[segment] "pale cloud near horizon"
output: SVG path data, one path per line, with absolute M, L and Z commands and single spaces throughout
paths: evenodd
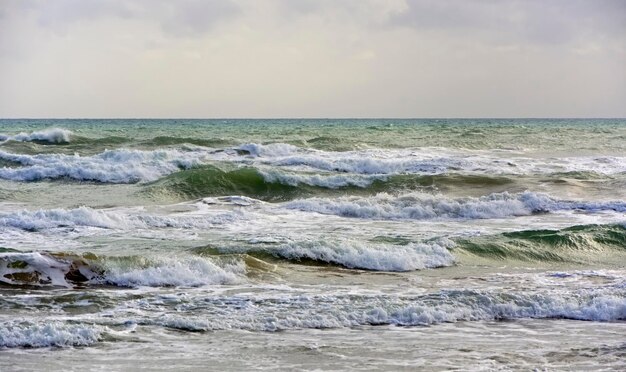
M 626 1 L 615 0 L 475 1 L 447 0 L 181 0 L 177 1 L 155 0 L 112 1 L 100 0 L 0 0 L 0 117 L 484 117 L 626 117 Z

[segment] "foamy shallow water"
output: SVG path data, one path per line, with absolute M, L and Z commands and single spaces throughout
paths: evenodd
M 624 369 L 624 328 L 626 317 L 626 171 L 623 142 L 613 139 L 626 135 L 626 122 L 605 120 L 468 122 L 388 121 L 201 121 L 41 121 L 3 121 L 0 153 L 0 369 L 102 370 L 163 369 L 189 370 L 296 369 L 490 370 L 499 369 Z M 470 129 L 486 133 L 484 138 L 463 135 Z

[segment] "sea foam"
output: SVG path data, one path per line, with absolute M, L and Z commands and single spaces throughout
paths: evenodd
M 27 142 L 38 141 L 52 143 L 69 143 L 70 139 L 73 134 L 70 130 L 59 128 L 53 128 L 29 133 L 22 132 L 16 135 L 8 135 L 0 134 L 0 141 L 12 141 Z
M 281 172 L 274 169 L 270 170 L 260 170 L 259 172 L 263 177 L 265 181 L 270 183 L 277 182 L 282 184 L 296 187 L 302 184 L 317 187 L 333 189 L 352 186 L 356 187 L 365 188 L 369 186 L 376 180 L 385 180 L 387 176 L 371 176 L 340 174 L 323 174 L 305 173 Z
M 166 255 L 159 257 L 140 257 L 136 256 L 120 257 L 99 257 L 92 254 L 51 253 L 45 252 L 0 252 L 0 282 L 11 285 L 21 285 L 71 287 L 78 283 L 102 284 L 126 287 L 148 286 L 152 287 L 175 286 L 195 287 L 206 285 L 219 285 L 245 282 L 246 266 L 242 260 L 218 264 L 206 257 Z
M 146 286 L 154 287 L 169 286 L 175 286 L 196 287 L 206 285 L 215 285 L 232 284 L 244 282 L 246 270 L 245 263 L 241 262 L 220 266 L 205 258 L 199 257 L 173 257 L 165 259 L 153 259 L 151 263 L 142 267 L 134 267 L 110 265 L 105 266 L 105 273 L 100 280 L 104 283 L 127 287 Z
M 82 206 L 78 208 L 70 209 L 56 208 L 58 209 L 23 210 L 5 213 L 0 213 L 0 226 L 9 227 L 32 231 L 57 228 L 80 227 L 89 227 L 126 230 L 131 229 L 164 228 L 206 228 L 247 218 L 240 211 L 224 212 L 218 212 L 208 215 L 184 215 L 186 214 L 163 216 L 165 215 L 149 214 L 137 210 L 109 209 L 96 209 Z
M 241 329 L 255 331 L 276 331 L 306 328 L 335 328 L 374 325 L 424 326 L 448 322 L 510 320 L 528 318 L 544 319 L 557 318 L 593 321 L 618 321 L 626 319 L 626 298 L 623 291 L 585 290 L 533 294 L 521 292 L 504 293 L 486 290 L 445 290 L 418 296 L 393 296 L 375 295 L 367 296 L 355 294 L 343 295 L 298 295 L 262 298 L 243 296 L 227 298 L 203 298 L 194 309 L 193 314 L 173 314 L 140 320 L 141 323 L 194 331 L 232 329 Z M 209 312 L 211 316 L 203 316 L 202 310 Z
M 253 158 L 253 163 L 293 169 L 305 169 L 309 171 L 337 172 L 361 175 L 391 175 L 410 174 L 431 175 L 455 172 L 474 174 L 507 175 L 566 173 L 571 172 L 593 172 L 599 174 L 612 175 L 626 172 L 626 157 L 610 156 L 576 156 L 545 158 L 526 157 L 521 154 L 488 154 L 483 151 L 461 150 L 438 148 L 403 149 L 371 149 L 348 151 L 325 151 L 307 148 L 302 148 L 280 142 L 266 145 L 254 144 L 245 144 L 233 149 L 237 151 L 244 151 L 249 154 L 247 158 Z
M 377 219 L 413 219 L 417 220 L 438 219 L 473 219 L 502 218 L 528 215 L 540 212 L 553 212 L 567 210 L 583 210 L 591 212 L 608 211 L 626 212 L 626 202 L 593 202 L 557 200 L 545 194 L 531 192 L 527 191 L 519 194 L 503 193 L 496 193 L 481 197 L 450 198 L 442 195 L 435 195 L 423 193 L 410 193 L 397 196 L 385 193 L 381 193 L 371 197 L 363 197 L 353 196 L 330 199 L 314 198 L 291 201 L 284 204 L 285 208 L 347 217 Z
M 153 151 L 127 150 L 121 149 L 119 150 L 108 150 L 93 156 L 88 156 L 56 154 L 22 155 L 0 151 L 0 159 L 22 164 L 22 167 L 12 168 L 0 168 L 0 178 L 15 181 L 36 181 L 44 179 L 55 179 L 64 178 L 111 183 L 133 183 L 143 181 L 152 181 L 168 174 L 200 164 L 207 152 L 201 151 L 157 150 Z
M 100 326 L 83 324 L 71 324 L 59 321 L 34 322 L 30 321 L 19 321 L 14 320 L 4 323 L 0 329 L 0 347 L 10 348 L 19 347 L 37 348 L 44 347 L 90 346 L 96 343 L 102 338 L 105 328 Z
M 378 244 L 343 240 L 321 241 L 304 241 L 285 244 L 276 247 L 268 248 L 268 252 L 280 257 L 298 261 L 304 259 L 337 264 L 348 268 L 363 269 L 379 271 L 407 271 L 448 266 L 454 264 L 454 258 L 448 249 L 453 247 L 454 243 L 446 238 L 434 241 L 418 243 L 411 243 L 404 245 Z

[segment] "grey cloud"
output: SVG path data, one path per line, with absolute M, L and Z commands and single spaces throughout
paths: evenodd
M 165 1 L 161 3 L 162 9 L 159 10 L 159 18 L 164 31 L 176 36 L 192 36 L 205 33 L 211 29 L 216 22 L 233 17 L 241 12 L 240 8 L 234 3 L 230 1 L 218 0 L 187 0 L 178 2 Z
M 101 18 L 115 17 L 128 18 L 133 15 L 131 8 L 127 3 L 109 0 L 68 0 L 46 1 L 31 0 L 18 3 L 22 11 L 23 10 L 36 12 L 36 17 L 39 24 L 45 27 L 58 31 L 66 31 L 67 27 L 76 22 L 93 20 Z
M 619 0 L 600 0 L 596 1 L 574 0 L 541 0 L 509 1 L 479 0 L 475 1 L 453 0 L 407 0 L 408 10 L 390 18 L 388 25 L 409 27 L 422 31 L 440 30 L 446 32 L 470 32 L 472 36 L 480 34 L 490 42 L 526 42 L 551 44 L 564 43 L 580 37 L 606 37 L 623 39 L 626 28 L 626 2 Z
M 139 0 L 127 1 L 105 0 L 60 0 L 50 1 L 29 0 L 20 2 L 9 2 L 8 10 L 35 12 L 38 23 L 42 26 L 64 34 L 72 24 L 76 22 L 110 18 L 153 21 L 159 24 L 164 32 L 171 35 L 189 37 L 199 36 L 209 31 L 218 22 L 232 17 L 240 13 L 240 9 L 234 1 L 228 0 L 179 0 L 175 1 L 161 0 Z
M 323 0 L 280 0 L 279 2 L 280 8 L 288 13 L 291 13 L 295 15 L 304 15 L 309 14 L 316 13 L 332 4 L 327 1 Z M 336 1 L 335 6 L 339 5 L 340 6 L 345 5 L 343 1 Z
M 372 29 L 401 27 L 413 29 L 419 32 L 440 32 L 459 37 L 470 37 L 475 42 L 484 42 L 496 44 L 527 43 L 542 45 L 557 45 L 584 39 L 589 40 L 611 39 L 624 40 L 626 33 L 626 0 L 620 0 L 457 0 L 405 0 L 406 7 L 405 11 L 393 11 L 384 15 L 380 13 L 389 3 L 384 1 L 344 0 L 276 0 L 280 12 L 286 17 L 295 18 L 313 15 L 323 17 L 331 21 L 344 20 Z

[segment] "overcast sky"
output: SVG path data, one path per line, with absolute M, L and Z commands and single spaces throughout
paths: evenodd
M 0 0 L 0 117 L 184 117 L 188 118 L 261 117 L 626 117 L 626 0 L 536 0 L 515 1 L 475 0 L 151 0 L 112 1 L 102 0 Z

